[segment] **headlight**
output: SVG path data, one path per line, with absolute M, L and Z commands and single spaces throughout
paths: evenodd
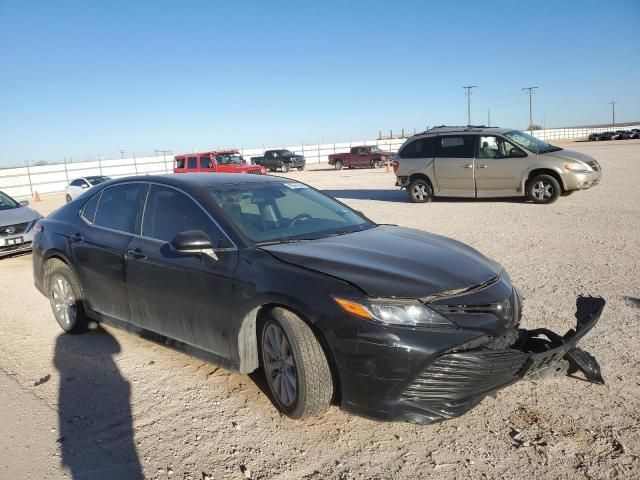
M 573 163 L 568 163 L 564 165 L 564 168 L 569 171 L 579 172 L 583 172 L 590 171 L 593 169 L 590 166 L 584 163 L 580 162 L 577 162 Z
M 417 301 L 385 300 L 357 301 L 334 297 L 337 304 L 346 312 L 364 319 L 370 320 L 386 324 L 408 326 L 456 327 L 455 324 L 442 315 Z

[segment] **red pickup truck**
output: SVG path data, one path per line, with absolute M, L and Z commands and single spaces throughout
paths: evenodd
M 240 154 L 237 150 L 225 150 L 223 151 L 217 151 L 177 155 L 174 158 L 174 173 L 212 172 L 219 173 L 236 173 L 259 174 L 267 175 L 267 171 L 265 167 L 247 164 Z
M 351 148 L 349 153 L 340 153 L 328 155 L 328 163 L 334 166 L 336 170 L 340 170 L 344 167 L 352 168 L 359 167 L 365 167 L 380 168 L 387 162 L 392 162 L 394 157 L 394 153 L 382 151 L 378 146 L 357 146 Z

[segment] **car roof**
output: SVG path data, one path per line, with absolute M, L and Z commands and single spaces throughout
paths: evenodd
M 239 154 L 239 150 L 230 149 L 232 150 L 222 150 L 203 152 L 197 152 L 185 154 L 178 154 L 173 157 L 175 158 L 183 158 L 201 156 L 205 156 L 225 154 Z
M 221 185 L 244 184 L 254 184 L 268 182 L 299 182 L 295 180 L 277 176 L 249 174 L 217 173 L 185 173 L 181 174 L 151 175 L 141 175 L 122 178 L 109 183 L 109 185 L 130 181 L 138 181 L 155 182 L 173 186 L 186 188 L 193 187 L 203 187 Z

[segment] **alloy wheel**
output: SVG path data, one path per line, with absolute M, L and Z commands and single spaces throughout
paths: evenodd
M 421 201 L 425 200 L 428 196 L 428 192 L 425 185 L 423 184 L 417 184 L 419 185 L 415 185 L 412 192 L 415 198 Z
M 76 321 L 77 313 L 76 299 L 71 286 L 67 279 L 61 275 L 57 275 L 52 279 L 51 294 L 51 302 L 54 314 L 60 324 L 69 327 L 73 325 Z
M 540 180 L 533 185 L 532 192 L 533 196 L 538 200 L 542 201 L 547 200 L 553 196 L 554 192 L 553 187 L 550 183 Z
M 295 362 L 289 342 L 284 332 L 281 327 L 274 323 L 269 323 L 265 328 L 262 339 L 262 356 L 266 376 L 274 395 L 281 404 L 286 407 L 292 407 L 295 403 L 297 395 L 298 382 L 297 373 Z

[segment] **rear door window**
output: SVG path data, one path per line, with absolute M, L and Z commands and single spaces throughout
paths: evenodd
M 474 141 L 475 136 L 469 135 L 452 135 L 450 136 L 444 136 L 438 137 L 437 146 L 437 156 L 441 158 L 473 158 L 475 146 Z
M 212 168 L 211 167 L 211 160 L 209 156 L 205 157 L 201 157 L 200 160 L 200 167 L 206 169 Z
M 197 158 L 195 157 L 188 157 L 187 162 L 187 168 L 190 169 L 197 169 Z
M 94 224 L 98 226 L 126 233 L 135 234 L 139 232 L 139 224 L 143 204 L 148 185 L 144 183 L 129 183 L 106 188 L 103 191 L 95 215 Z

